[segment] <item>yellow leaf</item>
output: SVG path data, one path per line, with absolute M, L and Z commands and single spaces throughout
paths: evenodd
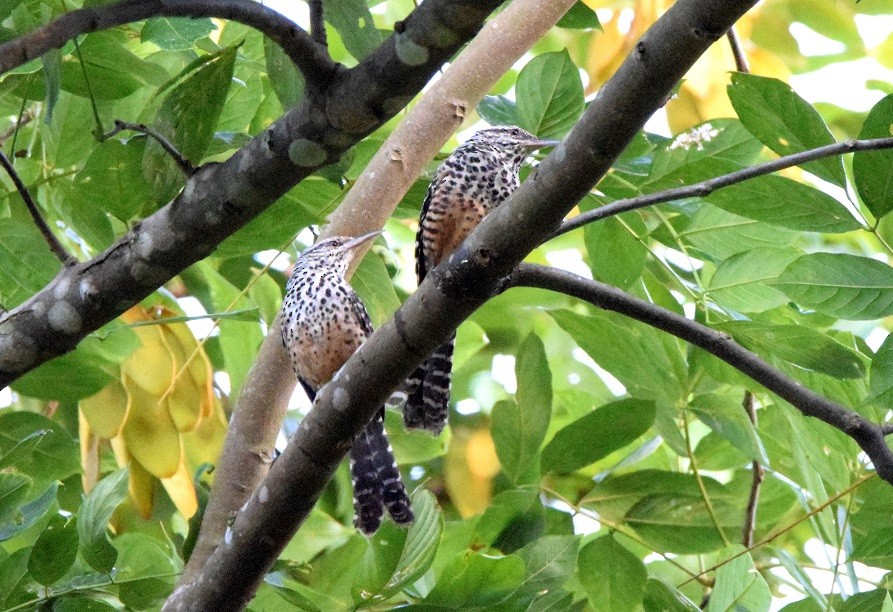
M 469 443 L 476 438 L 478 432 L 458 427 L 453 429 L 453 435 L 446 456 L 444 467 L 444 476 L 446 488 L 454 505 L 460 514 L 464 518 L 481 513 L 488 507 L 492 494 L 492 477 L 473 472 L 468 460 L 468 452 Z
M 119 382 L 114 381 L 94 395 L 80 400 L 79 407 L 83 415 L 99 437 L 106 439 L 118 436 L 125 421 L 127 413 L 127 394 Z
M 195 429 L 182 435 L 187 464 L 192 472 L 204 463 L 217 464 L 227 430 L 227 422 L 219 401 L 215 399 L 211 405 L 212 411 L 208 418 L 203 418 Z M 213 471 L 208 477 L 213 481 Z
M 180 465 L 176 473 L 172 477 L 161 479 L 161 482 L 178 511 L 188 520 L 194 515 L 198 507 L 198 501 L 196 495 L 194 486 L 190 472 L 183 460 Z
M 128 376 L 147 392 L 160 397 L 167 389 L 176 373 L 173 357 L 163 342 L 160 330 L 154 325 L 137 326 L 133 329 L 141 341 L 141 345 L 122 365 L 122 373 Z M 127 322 L 133 316 L 124 317 L 139 307 L 134 307 L 122 316 Z M 137 315 L 137 320 L 150 320 L 143 313 Z
M 81 458 L 81 462 L 83 471 L 82 476 L 82 481 L 84 492 L 87 493 L 95 486 L 98 481 L 99 471 L 99 438 L 91 427 L 83 412 L 79 409 L 79 431 Z
M 177 471 L 181 458 L 181 453 L 179 433 L 165 405 L 159 404 L 158 397 L 148 393 L 126 375 L 122 375 L 122 381 L 128 394 L 128 418 L 122 430 L 122 437 L 129 453 L 151 473 L 160 478 L 170 477 Z
M 128 488 L 131 498 L 138 513 L 144 520 L 150 520 L 154 506 L 154 498 L 155 484 L 157 479 L 137 461 L 131 457 L 129 464 L 129 477 Z

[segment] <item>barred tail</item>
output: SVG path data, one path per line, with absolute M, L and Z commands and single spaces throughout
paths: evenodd
M 416 372 L 417 379 L 412 381 L 411 391 L 404 412 L 404 422 L 407 428 L 424 429 L 436 435 L 442 431 L 447 422 L 453 353 L 455 342 L 455 333 L 451 338 L 437 349 Z
M 354 443 L 351 450 L 351 469 L 354 488 L 355 526 L 364 533 L 370 534 L 378 530 L 385 507 L 396 524 L 403 525 L 413 522 L 414 515 L 394 458 L 391 447 L 384 429 L 383 412 L 380 412 L 367 426 Z

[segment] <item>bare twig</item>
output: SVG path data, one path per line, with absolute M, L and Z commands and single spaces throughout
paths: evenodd
M 887 446 L 882 427 L 866 419 L 859 414 L 808 389 L 770 365 L 758 356 L 735 342 L 730 336 L 670 311 L 632 296 L 614 287 L 580 277 L 569 272 L 531 264 L 521 264 L 512 276 L 512 285 L 535 287 L 561 292 L 588 302 L 597 307 L 619 313 L 671 334 L 701 348 L 736 368 L 791 404 L 806 416 L 814 417 L 838 429 L 853 439 L 868 456 L 881 478 L 893 484 L 893 451 Z
M 692 185 L 671 189 L 637 197 L 619 200 L 579 215 L 563 223 L 548 239 L 550 240 L 585 225 L 611 216 L 661 203 L 692 197 L 706 197 L 716 190 L 754 178 L 818 159 L 853 152 L 893 148 L 893 137 L 862 140 L 849 140 L 789 155 Z
M 173 144 L 157 131 L 143 124 L 131 123 L 116 119 L 114 122 L 114 128 L 102 136 L 101 140 L 106 140 L 116 135 L 123 130 L 129 130 L 144 134 L 156 140 L 159 144 L 170 156 L 184 173 L 186 177 L 190 177 L 196 172 L 196 168 L 185 158 Z
M 310 33 L 314 41 L 327 48 L 327 36 L 324 23 L 324 13 L 323 0 L 309 0 L 310 24 Z
M 765 475 L 764 467 L 755 459 L 752 463 L 752 482 L 745 514 L 745 518 L 742 531 L 742 542 L 745 547 L 751 547 L 753 542 L 761 484 Z M 752 424 L 756 429 L 757 423 L 757 418 L 753 393 L 747 389 L 744 394 L 742 405 Z
M 748 73 L 750 72 L 748 60 L 744 51 L 736 30 L 733 26 L 726 34 L 728 40 L 735 59 L 736 68 L 738 72 Z
M 6 130 L 0 134 L 0 147 L 23 126 L 32 121 L 34 117 L 34 113 L 29 110 L 23 110 L 14 124 L 12 125 Z
M 21 65 L 52 49 L 61 47 L 76 36 L 154 17 L 222 18 L 245 24 L 262 32 L 279 45 L 302 72 L 308 84 L 323 90 L 337 72 L 338 66 L 330 57 L 326 48 L 318 44 L 298 25 L 274 10 L 251 0 L 180 0 L 173 2 L 166 0 L 124 0 L 113 4 L 84 8 L 67 13 L 58 19 L 27 34 L 0 45 L 0 74 Z
M 58 240 L 42 216 L 36 203 L 14 168 L 8 157 L 0 149 L 0 163 L 10 177 L 23 200 L 36 225 L 44 237 L 50 249 L 63 265 L 67 267 L 77 263 L 75 259 Z

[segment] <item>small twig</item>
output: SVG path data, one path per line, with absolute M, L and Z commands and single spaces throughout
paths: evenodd
M 6 130 L 0 134 L 0 146 L 4 145 L 7 140 L 11 137 L 14 136 L 19 129 L 33 120 L 35 114 L 31 111 L 22 109 L 16 122 Z
M 9 175 L 23 200 L 39 230 L 41 231 L 51 250 L 61 262 L 66 267 L 74 265 L 77 261 L 65 248 L 58 240 L 42 216 L 37 206 L 30 193 L 15 170 L 8 157 L 0 149 L 0 163 Z
M 734 26 L 727 31 L 727 38 L 734 56 L 737 72 L 750 73 L 749 63 Z
M 85 83 L 93 114 L 96 127 L 93 133 L 96 139 L 102 141 L 103 139 L 104 127 L 99 112 L 86 67 L 77 38 L 76 36 L 73 40 L 75 50 Z
M 757 510 L 758 506 L 761 484 L 765 475 L 764 467 L 755 459 L 752 463 L 752 481 L 749 498 L 747 503 L 742 533 L 742 542 L 744 546 L 750 548 L 753 544 L 753 539 L 755 530 Z M 757 417 L 756 413 L 753 393 L 747 389 L 744 394 L 742 405 L 752 424 L 757 427 Z
M 893 434 L 893 423 L 885 423 L 880 425 L 881 431 L 881 433 L 885 436 L 892 434 Z
M 123 130 L 129 130 L 144 134 L 156 140 L 160 145 L 171 157 L 177 164 L 186 176 L 190 177 L 196 172 L 196 168 L 183 156 L 173 144 L 157 131 L 143 124 L 137 124 L 115 119 L 114 124 L 114 128 L 102 136 L 101 140 L 106 140 L 114 136 Z
M 737 343 L 728 335 L 656 305 L 634 297 L 615 287 L 581 277 L 565 271 L 534 264 L 520 264 L 511 275 L 510 286 L 536 287 L 559 292 L 588 302 L 598 308 L 615 312 L 650 325 L 699 347 L 729 364 L 791 404 L 803 414 L 823 421 L 852 438 L 868 456 L 879 476 L 893 485 L 893 452 L 884 440 L 883 427 L 868 420 L 856 412 L 808 389 L 769 364 L 754 353 Z
M 323 0 L 309 0 L 310 24 L 310 34 L 313 40 L 324 47 L 327 47 L 327 36 L 324 24 L 324 15 Z
M 808 162 L 823 158 L 852 152 L 893 148 L 893 137 L 873 139 L 845 141 L 781 157 L 770 161 L 691 185 L 662 191 L 633 198 L 619 200 L 579 215 L 565 222 L 549 237 L 547 241 L 590 223 L 612 216 L 653 205 L 691 197 L 706 197 L 716 190 L 754 178 Z

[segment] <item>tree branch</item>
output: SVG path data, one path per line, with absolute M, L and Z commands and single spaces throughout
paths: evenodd
M 155 130 L 143 124 L 137 124 L 116 119 L 114 122 L 114 128 L 101 136 L 104 141 L 114 136 L 124 130 L 134 131 L 155 139 L 162 148 L 175 162 L 187 178 L 196 172 L 196 168 L 182 154 L 174 145 L 161 134 Z
M 327 47 L 327 36 L 324 23 L 324 11 L 323 0 L 309 0 L 308 4 L 310 15 L 310 32 L 313 39 L 322 46 Z
M 251 0 L 178 0 L 174 2 L 167 0 L 124 0 L 117 3 L 75 10 L 27 34 L 0 45 L 0 74 L 8 71 L 42 55 L 51 49 L 59 48 L 79 35 L 156 17 L 222 18 L 242 23 L 260 31 L 279 45 L 301 71 L 308 83 L 323 89 L 337 71 L 337 65 L 331 60 L 325 47 L 318 44 L 298 25 L 274 10 Z
M 691 197 L 705 197 L 719 189 L 754 178 L 818 159 L 853 152 L 893 148 L 893 136 L 875 139 L 859 140 L 848 140 L 785 156 L 760 164 L 694 184 L 627 199 L 618 200 L 582 214 L 564 222 L 547 240 L 552 239 L 590 223 L 612 216 L 653 205 Z
M 679 0 L 652 26 L 567 137 L 539 166 L 537 171 L 505 203 L 488 216 L 446 262 L 435 268 L 391 320 L 377 330 L 343 366 L 333 381 L 321 389 L 311 410 L 287 448 L 230 526 L 223 543 L 208 560 L 199 580 L 175 590 L 165 609 L 233 609 L 244 605 L 283 547 L 309 513 L 357 433 L 408 374 L 498 288 L 501 279 L 560 224 L 561 220 L 600 179 L 653 112 L 660 108 L 674 86 L 696 59 L 729 28 L 757 0 Z M 421 10 L 433 0 L 420 4 Z
M 24 202 L 36 225 L 46 241 L 50 249 L 65 267 L 74 265 L 77 261 L 64 247 L 47 224 L 26 186 L 22 181 L 8 157 L 0 149 L 0 163 L 9 176 Z
M 807 389 L 737 343 L 727 334 L 717 331 L 665 309 L 629 295 L 617 288 L 583 278 L 568 272 L 531 264 L 522 264 L 512 276 L 512 285 L 543 288 L 563 293 L 588 302 L 599 308 L 619 313 L 671 334 L 701 348 L 728 363 L 791 404 L 806 416 L 816 418 L 838 429 L 853 439 L 871 460 L 880 477 L 893 485 L 893 452 L 886 444 L 882 427 L 869 421 L 857 413 Z
M 215 247 L 308 175 L 339 158 L 343 152 L 397 113 L 425 84 L 442 63 L 479 29 L 488 11 L 499 5 L 499 0 L 428 0 L 405 19 L 403 32 L 387 40 L 356 67 L 338 72 L 326 93 L 314 92 L 222 163 L 205 165 L 189 178 L 181 193 L 169 204 L 148 217 L 95 259 L 66 268 L 46 287 L 24 303 L 0 317 L 0 389 L 47 360 L 72 350 L 82 338 L 111 320 L 191 264 L 209 255 Z M 406 50 L 408 46 L 418 52 L 407 63 Z M 444 45 L 444 33 L 450 33 L 449 45 Z M 53 318 L 47 318 L 52 306 Z
M 358 235 L 381 229 L 398 204 L 428 163 L 461 124 L 468 110 L 474 108 L 496 81 L 538 40 L 549 31 L 576 0 L 514 0 L 475 37 L 388 137 L 339 207 L 329 217 L 323 236 Z M 231 514 L 243 506 L 268 470 L 269 465 L 258 457 L 258 452 L 272 449 L 296 380 L 281 343 L 277 320 L 265 338 L 238 402 L 215 475 L 215 483 L 203 520 L 197 544 L 180 580 L 181 585 L 192 581 L 221 540 Z
M 749 73 L 750 71 L 748 60 L 746 54 L 743 49 L 739 38 L 736 29 L 733 27 L 729 29 L 726 35 L 735 60 L 736 68 L 738 72 Z
M 765 471 L 759 461 L 753 460 L 752 465 L 752 482 L 745 514 L 745 518 L 742 530 L 742 545 L 748 548 L 752 547 L 756 523 L 758 506 L 761 484 L 765 475 Z M 756 429 L 757 423 L 757 417 L 753 393 L 747 389 L 744 394 L 742 405 L 749 419 Z

